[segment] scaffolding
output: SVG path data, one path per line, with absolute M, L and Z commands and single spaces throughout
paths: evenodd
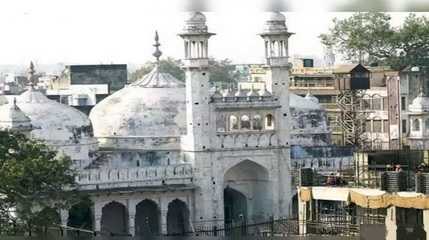
M 341 112 L 341 116 L 340 125 L 343 131 L 343 136 L 345 145 L 352 145 L 360 149 L 362 148 L 365 141 L 364 132 L 365 132 L 366 112 L 361 110 L 361 104 L 363 92 L 362 90 L 344 90 L 340 92 L 337 98 L 337 104 Z

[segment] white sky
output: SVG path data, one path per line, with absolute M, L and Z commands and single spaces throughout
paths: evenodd
M 31 60 L 41 64 L 51 64 L 60 62 L 86 64 L 109 63 L 143 63 L 152 59 L 154 30 L 159 31 L 164 57 L 169 56 L 180 58 L 183 52 L 181 39 L 176 35 L 182 28 L 184 15 L 180 10 L 182 2 L 177 0 L 19 0 L 0 0 L 0 64 L 26 64 Z M 221 59 L 228 58 L 237 63 L 261 62 L 263 55 L 263 42 L 256 34 L 261 30 L 264 18 L 261 4 L 251 4 L 252 0 L 217 0 L 212 5 L 213 12 L 207 12 L 209 30 L 218 34 L 210 40 L 210 56 Z M 290 40 L 290 54 L 315 55 L 322 55 L 322 47 L 317 36 L 328 30 L 333 17 L 344 17 L 350 15 L 345 13 L 330 13 L 324 10 L 328 9 L 325 0 L 295 0 L 290 2 L 295 11 L 286 14 L 289 31 L 296 33 Z M 407 14 L 403 13 L 394 13 L 393 18 L 394 24 L 399 24 Z

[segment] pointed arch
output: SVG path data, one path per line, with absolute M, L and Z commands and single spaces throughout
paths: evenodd
M 168 235 L 178 235 L 178 236 L 182 235 L 182 236 L 191 231 L 190 218 L 190 213 L 187 204 L 181 200 L 177 199 L 176 199 L 171 202 L 170 202 L 168 206 L 167 219 L 167 231 Z
M 128 212 L 125 206 L 121 203 L 113 201 L 104 206 L 102 209 L 101 228 L 102 232 L 114 235 L 120 235 L 128 233 Z
M 272 215 L 273 197 L 272 187 L 269 170 L 263 166 L 251 160 L 243 160 L 226 171 L 224 175 L 224 189 L 232 189 L 240 193 L 240 194 L 232 194 L 224 196 L 224 207 L 226 208 L 233 203 L 242 202 L 243 198 L 238 196 L 244 195 L 246 200 L 246 212 L 241 214 L 246 217 L 246 221 L 255 222 L 268 219 L 268 217 Z M 236 214 L 228 216 L 234 218 L 230 221 L 236 221 L 240 220 L 240 216 Z M 226 214 L 231 210 L 225 209 Z
M 160 225 L 161 213 L 157 203 L 152 200 L 146 199 L 136 205 L 135 228 L 135 235 L 141 237 L 141 236 L 146 237 L 154 236 L 159 235 L 160 231 Z

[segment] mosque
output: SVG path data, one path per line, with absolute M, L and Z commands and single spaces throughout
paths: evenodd
M 0 96 L 0 128 L 12 129 L 22 131 L 35 138 L 43 140 L 64 154 L 70 156 L 79 172 L 77 180 L 81 190 L 89 194 L 93 205 L 89 209 L 93 229 L 102 232 L 137 235 L 154 234 L 178 234 L 191 231 L 209 222 L 211 226 L 244 221 L 248 223 L 261 222 L 273 217 L 277 219 L 290 216 L 292 212 L 292 198 L 296 191 L 292 183 L 290 151 L 292 145 L 329 144 L 329 132 L 326 122 L 326 114 L 312 95 L 302 97 L 289 93 L 288 86 L 290 64 L 288 60 L 288 41 L 292 33 L 288 32 L 284 15 L 279 12 L 270 12 L 261 35 L 261 51 L 265 48 L 265 66 L 267 73 L 265 89 L 244 91 L 240 89 L 211 90 L 209 82 L 209 38 L 215 34 L 208 31 L 205 16 L 200 12 L 191 12 L 187 18 L 183 30 L 178 34 L 183 40 L 184 55 L 183 68 L 186 73 L 186 82 L 179 81 L 169 74 L 161 71 L 158 65 L 147 75 L 104 99 L 92 109 L 89 118 L 77 110 L 48 99 L 40 92 L 32 88 L 13 99 Z M 60 215 L 63 224 L 70 223 L 69 216 L 71 212 L 63 210 Z M 157 34 L 154 55 L 158 61 L 161 56 L 159 40 Z M 318 143 L 312 142 L 312 133 L 318 133 Z M 31 68 L 29 79 L 33 77 L 35 68 Z

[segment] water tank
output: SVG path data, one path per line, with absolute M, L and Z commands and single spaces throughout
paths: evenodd
M 429 173 L 417 173 L 415 179 L 415 184 L 416 192 L 425 194 L 429 194 Z
M 388 192 L 395 192 L 406 191 L 407 189 L 407 178 L 406 173 L 401 171 L 397 172 L 387 171 L 389 172 L 383 172 L 381 175 L 381 189 L 384 190 Z
M 302 186 L 313 186 L 313 180 L 314 174 L 312 169 L 310 168 L 301 168 L 299 174 L 299 185 Z

